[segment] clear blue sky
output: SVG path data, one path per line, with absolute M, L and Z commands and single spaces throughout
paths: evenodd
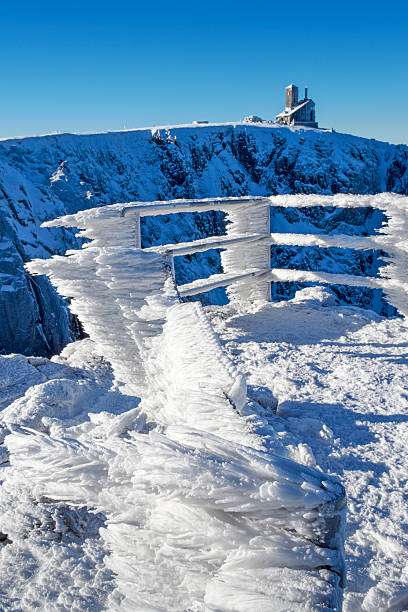
M 283 107 L 284 87 L 291 82 L 309 87 L 309 94 L 316 102 L 317 118 L 321 126 L 396 143 L 408 143 L 408 2 L 326 1 L 247 1 L 165 2 L 161 0 L 95 2 L 91 0 L 20 2 L 2 2 L 0 47 L 1 89 L 0 138 L 63 131 L 100 131 L 189 122 L 197 118 L 220 122 L 239 120 L 251 113 L 271 120 Z

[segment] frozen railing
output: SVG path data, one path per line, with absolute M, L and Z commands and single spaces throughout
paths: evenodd
M 94 342 L 96 351 L 110 362 L 123 392 L 142 397 L 137 409 L 140 423 L 149 424 L 128 436 L 96 441 L 96 447 L 46 436 L 16 434 L 8 441 L 14 464 L 26 469 L 39 494 L 79 505 L 90 504 L 108 516 L 102 535 L 111 553 L 108 562 L 116 574 L 121 609 L 152 609 L 161 605 L 161 590 L 175 595 L 170 610 L 223 609 L 227 601 L 232 609 L 295 609 L 301 600 L 307 609 L 340 610 L 343 572 L 343 525 L 345 492 L 335 478 L 269 451 L 268 443 L 274 433 L 268 420 L 247 397 L 246 379 L 222 348 L 200 303 L 180 303 L 180 294 L 188 295 L 185 287 L 176 288 L 171 259 L 177 254 L 222 246 L 225 269 L 222 283 L 238 290 L 245 299 L 267 299 L 265 278 L 258 280 L 268 261 L 269 199 L 241 198 L 185 202 L 115 205 L 93 209 L 48 222 L 47 226 L 81 227 L 80 235 L 91 240 L 79 250 L 26 264 L 30 273 L 48 275 L 61 294 L 71 299 L 70 306 Z M 140 249 L 140 216 L 211 209 L 225 210 L 230 222 L 227 236 L 149 249 Z M 131 423 L 135 413 L 119 415 Z M 101 490 L 101 474 L 107 475 L 106 486 Z
M 27 266 L 33 274 L 47 274 L 60 293 L 71 299 L 70 309 L 78 316 L 87 332 L 113 366 L 116 378 L 127 385 L 131 393 L 143 394 L 149 385 L 146 375 L 146 340 L 161 334 L 168 307 L 182 298 L 225 286 L 231 301 L 240 304 L 270 300 L 270 282 L 278 281 L 311 282 L 381 288 L 387 298 L 403 315 L 407 315 L 408 265 L 408 246 L 407 197 L 388 193 L 375 195 L 340 195 L 332 196 L 304 195 L 287 195 L 264 197 L 223 198 L 143 203 L 120 203 L 83 211 L 44 223 L 48 227 L 64 226 L 80 228 L 80 236 L 89 239 L 80 251 L 69 251 L 66 257 L 55 256 L 50 259 L 30 262 Z M 367 237 L 315 234 L 279 234 L 270 232 L 270 206 L 303 208 L 307 207 L 374 208 L 384 212 L 386 221 L 375 235 Z M 369 277 L 313 271 L 274 268 L 270 266 L 270 244 L 277 244 L 383 250 L 388 254 L 382 258 L 388 264 L 381 268 L 379 277 Z M 226 214 L 226 234 L 188 242 L 158 246 L 141 249 L 140 217 L 204 211 L 221 210 Z M 173 272 L 174 257 L 214 248 L 222 249 L 223 272 L 176 287 Z
M 220 287 L 227 287 L 227 293 L 231 301 L 245 302 L 260 300 L 270 300 L 270 282 L 311 282 L 366 287 L 383 290 L 388 300 L 404 315 L 408 314 L 406 294 L 408 287 L 408 224 L 407 220 L 408 198 L 397 194 L 384 193 L 375 195 L 338 194 L 334 196 L 310 195 L 284 195 L 265 197 L 218 198 L 194 200 L 179 200 L 163 202 L 139 202 L 121 203 L 81 212 L 45 223 L 45 226 L 72 226 L 82 228 L 80 235 L 92 239 L 91 246 L 101 248 L 107 246 L 141 248 L 140 217 L 175 214 L 189 212 L 223 211 L 226 215 L 226 234 L 188 242 L 150 247 L 142 251 L 168 258 L 170 267 L 174 257 L 220 248 L 223 273 L 178 286 L 178 294 L 181 298 L 198 294 Z M 361 237 L 337 234 L 312 234 L 270 233 L 270 207 L 293 207 L 297 209 L 309 207 L 367 208 L 378 209 L 384 213 L 386 221 L 377 234 L 367 237 Z M 270 257 L 270 247 L 274 244 L 300 246 L 334 247 L 365 250 L 374 249 L 386 251 L 387 257 L 382 258 L 387 264 L 380 269 L 380 277 L 371 277 L 291 269 L 271 268 Z
M 224 272 L 177 287 L 180 297 L 192 296 L 220 287 L 228 287 L 227 292 L 230 300 L 249 301 L 271 299 L 270 283 L 279 281 L 294 282 L 313 282 L 354 286 L 382 289 L 390 302 L 404 315 L 408 314 L 406 301 L 407 281 L 407 247 L 405 214 L 408 207 L 408 198 L 396 194 L 385 193 L 374 195 L 349 195 L 339 194 L 335 196 L 305 195 L 285 195 L 268 197 L 226 198 L 200 200 L 129 204 L 122 206 L 121 217 L 133 216 L 136 247 L 141 247 L 140 228 L 140 217 L 187 212 L 202 212 L 210 210 L 218 210 L 226 213 L 226 235 L 207 238 L 190 242 L 151 247 L 145 250 L 160 252 L 173 257 L 201 252 L 211 249 L 222 249 L 221 258 Z M 346 235 L 270 233 L 270 207 L 289 207 L 302 208 L 315 206 L 346 208 L 374 208 L 383 211 L 388 221 L 377 234 L 367 237 L 359 237 Z M 388 252 L 388 265 L 381 268 L 380 277 L 371 277 L 292 269 L 270 268 L 270 248 L 272 244 L 299 246 L 337 247 L 362 250 L 379 249 Z

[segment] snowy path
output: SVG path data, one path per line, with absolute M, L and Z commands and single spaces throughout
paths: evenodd
M 408 459 L 406 451 L 408 440 L 408 325 L 402 319 L 384 320 L 370 312 L 351 307 L 336 307 L 324 289 L 304 289 L 289 303 L 269 304 L 250 314 L 238 314 L 229 307 L 208 307 L 208 312 L 226 351 L 248 378 L 249 385 L 269 387 L 278 401 L 277 414 L 274 421 L 282 454 L 309 465 L 315 464 L 325 472 L 339 475 L 347 490 L 348 500 L 346 543 L 347 584 L 343 610 L 348 612 L 389 610 L 395 612 L 408 609 Z

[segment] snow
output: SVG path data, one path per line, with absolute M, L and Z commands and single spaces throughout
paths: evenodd
M 293 459 L 310 464 L 311 460 L 327 473 L 339 475 L 346 488 L 348 501 L 345 545 L 346 583 L 343 610 L 347 612 L 407 609 L 408 547 L 406 491 L 408 467 L 405 446 L 408 433 L 407 370 L 406 348 L 408 340 L 408 329 L 405 319 L 386 320 L 373 313 L 356 308 L 335 306 L 333 295 L 327 290 L 318 287 L 301 290 L 291 302 L 265 305 L 251 314 L 242 315 L 229 307 L 209 307 L 211 321 L 221 338 L 223 347 L 246 375 L 250 385 L 270 388 L 278 404 L 274 424 L 281 443 Z M 299 440 L 308 448 L 303 459 L 304 450 L 293 440 Z
M 10 404 L 3 411 L 2 427 L 15 432 L 5 440 L 11 455 L 11 467 L 4 466 L 0 500 L 2 519 L 0 529 L 12 541 L 1 548 L 0 561 L 4 609 L 42 609 L 270 610 L 272 599 L 276 610 L 340 609 L 335 573 L 317 568 L 342 564 L 333 549 L 312 544 L 322 528 L 310 518 L 325 496 L 319 482 L 336 492 L 336 476 L 346 487 L 348 500 L 345 546 L 346 581 L 343 611 L 405 610 L 408 557 L 405 444 L 408 419 L 406 380 L 408 330 L 405 319 L 385 319 L 370 311 L 337 305 L 331 292 L 318 286 L 300 291 L 292 301 L 255 306 L 245 314 L 231 306 L 206 307 L 211 323 L 221 340 L 220 346 L 199 304 L 171 305 L 163 333 L 153 339 L 150 381 L 164 368 L 170 381 L 156 380 L 157 390 L 141 404 L 111 387 L 115 382 L 108 364 L 99 357 L 91 340 L 74 343 L 52 360 L 15 356 L 1 357 L 4 396 Z M 198 387 L 207 407 L 194 418 L 192 387 Z M 281 528 L 301 499 L 307 510 L 291 515 L 297 536 Z M 301 476 L 306 497 L 299 498 L 298 472 L 291 460 L 304 464 Z M 229 401 L 219 405 L 217 389 L 223 389 L 241 412 L 240 418 Z M 243 404 L 243 379 L 238 369 L 247 377 L 249 402 Z M 276 514 L 280 494 L 287 511 Z M 254 448 L 256 438 L 269 453 Z M 231 511 L 240 521 L 231 524 Z
M 206 424 L 198 420 L 191 429 L 188 412 L 181 411 L 175 388 L 159 421 L 167 423 L 165 433 L 152 432 L 152 424 L 140 415 L 144 408 L 133 398 L 111 390 L 113 379 L 109 366 L 98 357 L 90 340 L 73 343 L 54 361 L 8 356 L 0 359 L 8 374 L 2 389 L 9 389 L 10 406 L 3 411 L 3 426 L 16 432 L 5 440 L 11 454 L 11 467 L 5 467 L 0 495 L 2 521 L 0 529 L 12 542 L 1 548 L 0 559 L 4 608 L 29 610 L 37 606 L 47 609 L 185 609 L 186 601 L 200 601 L 205 610 L 269 610 L 272 597 L 277 609 L 324 610 L 333 596 L 332 573 L 298 568 L 300 558 L 310 567 L 336 562 L 326 548 L 315 550 L 308 540 L 274 534 L 272 543 L 259 534 L 253 539 L 255 524 L 251 518 L 251 540 L 245 540 L 245 531 L 222 521 L 223 512 L 249 512 L 248 499 L 257 510 L 257 523 L 261 506 L 270 518 L 277 496 L 273 479 L 284 474 L 287 483 L 297 474 L 282 462 L 283 458 L 304 463 L 303 478 L 326 478 L 324 472 L 342 478 L 348 497 L 345 546 L 346 580 L 343 611 L 405 610 L 408 556 L 405 441 L 407 437 L 408 409 L 406 383 L 408 329 L 404 319 L 389 320 L 355 307 L 336 306 L 332 293 L 316 286 L 299 292 L 292 301 L 258 306 L 246 315 L 230 306 L 206 308 L 213 326 L 220 337 L 225 361 L 246 374 L 251 410 L 242 416 L 251 427 L 239 434 L 246 445 L 228 442 L 222 419 L 217 433 L 204 433 Z M 187 351 L 171 352 L 179 325 L 197 321 L 191 310 L 201 308 L 197 303 L 173 306 L 166 333 L 157 339 L 159 356 L 179 373 L 187 365 L 169 361 L 170 354 L 184 359 Z M 282 458 L 275 464 L 263 461 L 262 451 L 248 450 L 249 437 L 262 434 L 263 442 Z M 247 492 L 233 482 L 245 470 Z M 87 393 L 74 392 L 74 381 L 86 386 Z M 285 489 L 286 504 L 298 495 L 296 486 L 290 496 Z M 161 493 L 160 505 L 151 494 L 159 486 Z M 310 529 L 311 523 L 300 524 L 296 517 L 296 529 Z M 215 339 L 205 319 L 199 324 Z M 224 560 L 212 579 L 210 569 Z M 173 405 L 176 424 L 168 424 Z M 218 343 L 213 347 L 214 361 L 221 347 Z M 30 371 L 25 389 L 18 386 Z M 218 372 L 213 385 L 223 384 Z M 309 485 L 312 505 L 315 485 Z M 216 406 L 212 417 L 222 414 Z M 316 465 L 321 472 L 309 472 Z
M 176 387 L 185 388 L 192 402 L 197 394 L 197 418 L 192 429 L 188 412 L 180 412 L 176 391 L 165 383 L 172 395 L 164 406 L 156 396 L 145 401 L 160 403 L 168 412 L 157 416 L 161 427 L 142 418 L 143 405 L 128 412 L 139 413 L 136 422 L 122 422 L 126 413 L 97 412 L 98 395 L 112 394 L 116 401 L 106 401 L 105 407 L 116 405 L 118 396 L 128 403 L 132 398 L 95 387 L 95 380 L 110 380 L 104 365 L 88 376 L 87 389 L 95 396 L 82 395 L 80 403 L 68 379 L 58 380 L 56 385 L 39 384 L 9 406 L 5 423 L 15 431 L 5 439 L 12 465 L 4 470 L 4 482 L 0 490 L 0 504 L 6 509 L 1 527 L 11 541 L 4 546 L 6 564 L 19 562 L 25 572 L 30 572 L 29 552 L 36 557 L 36 574 L 41 590 L 32 581 L 25 597 L 21 592 L 23 577 L 8 587 L 4 605 L 13 610 L 13 598 L 25 609 L 42 604 L 44 595 L 50 598 L 50 608 L 90 605 L 77 571 L 69 582 L 49 571 L 49 553 L 57 563 L 61 560 L 54 550 L 57 542 L 68 571 L 73 563 L 88 563 L 88 570 L 79 576 L 86 582 L 105 552 L 105 569 L 100 568 L 95 574 L 104 584 L 97 583 L 92 609 L 101 609 L 97 596 L 108 597 L 107 609 L 218 610 L 269 609 L 271 598 L 283 606 L 303 604 L 302 609 L 339 608 L 338 575 L 322 566 L 341 572 L 342 558 L 332 520 L 342 518 L 342 487 L 323 474 L 278 456 L 248 446 L 256 436 L 234 410 L 243 409 L 245 394 L 243 379 L 224 355 L 199 304 L 173 305 L 163 334 L 157 338 L 157 350 L 164 360 L 163 345 L 175 356 L 189 353 L 175 350 L 174 335 L 191 324 L 202 329 L 192 329 L 197 345 L 192 359 L 185 361 L 187 383 L 171 379 Z M 81 374 L 72 367 L 77 353 L 79 363 L 91 352 L 90 341 L 84 341 L 64 353 L 72 365 L 61 366 L 65 357 L 58 358 L 62 376 Z M 198 341 L 209 335 L 203 346 L 226 367 L 209 381 L 203 366 L 211 356 L 201 358 Z M 32 407 L 33 392 L 47 400 L 50 412 L 44 416 L 44 402 L 38 401 L 36 419 L 30 419 L 31 429 L 15 427 L 26 422 L 24 407 Z M 98 521 L 106 526 L 90 536 L 99 556 L 91 564 L 88 538 L 82 532 L 89 522 Z M 219 384 L 227 390 L 230 400 L 224 396 L 224 408 L 216 403 Z M 75 511 L 85 513 L 79 535 L 70 524 L 77 521 Z M 64 399 L 64 414 L 52 415 Z M 69 523 L 58 516 L 57 512 L 68 513 Z M 53 593 L 57 582 L 59 591 L 58 599 Z M 114 573 L 109 582 L 106 567 Z M 209 409 L 213 419 L 204 419 Z M 32 537 L 33 523 L 39 526 Z M 298 588 L 288 589 L 293 580 Z M 237 434 L 246 445 L 237 443 Z M 111 427 L 119 420 L 121 427 Z

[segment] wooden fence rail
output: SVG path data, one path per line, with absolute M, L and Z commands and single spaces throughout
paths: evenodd
M 173 257 L 186 255 L 213 249 L 221 249 L 223 272 L 179 286 L 178 290 L 181 297 L 196 295 L 220 287 L 226 287 L 230 300 L 253 301 L 259 299 L 270 301 L 270 283 L 282 281 L 291 282 L 312 282 L 366 287 L 384 290 L 391 302 L 405 313 L 400 294 L 408 289 L 408 284 L 394 274 L 396 266 L 400 268 L 408 262 L 406 249 L 398 245 L 398 234 L 390 220 L 408 208 L 408 197 L 388 193 L 368 196 L 340 195 L 336 196 L 294 195 L 264 197 L 224 198 L 197 200 L 124 204 L 120 213 L 121 217 L 131 217 L 134 225 L 136 246 L 141 248 L 140 217 L 215 210 L 226 212 L 226 234 L 188 242 L 150 247 L 144 250 L 169 255 Z M 328 208 L 373 208 L 383 212 L 389 221 L 373 236 L 352 236 L 341 234 L 320 234 L 270 233 L 270 207 L 289 207 L 300 208 L 321 206 Z M 274 268 L 270 264 L 270 247 L 274 244 L 281 245 L 329 248 L 333 247 L 363 250 L 383 250 L 390 254 L 388 265 L 382 268 L 380 277 L 370 277 L 314 271 Z M 393 299 L 398 292 L 399 299 Z

